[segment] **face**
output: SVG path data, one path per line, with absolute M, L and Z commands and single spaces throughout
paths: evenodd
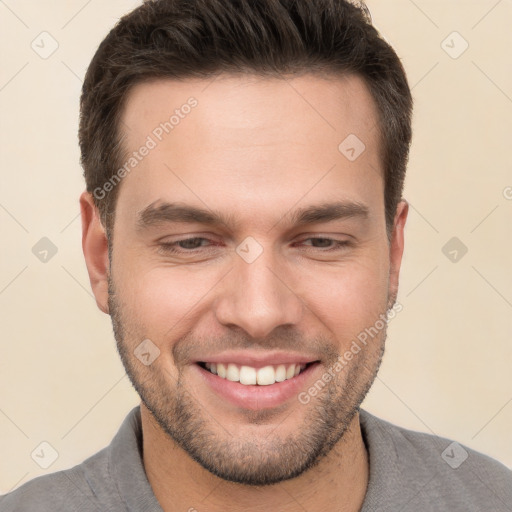
M 107 296 L 105 286 L 93 286 L 99 305 L 112 316 L 117 346 L 128 375 L 146 407 L 162 430 L 200 465 L 221 478 L 250 485 L 265 485 L 295 477 L 318 463 L 343 436 L 374 379 L 380 363 L 386 334 L 381 319 L 395 301 L 407 206 L 400 203 L 390 244 L 386 236 L 383 171 L 381 166 L 376 107 L 363 81 L 354 75 L 329 79 L 306 75 L 285 80 L 225 75 L 214 80 L 157 81 L 132 88 L 123 116 L 124 146 L 133 158 L 120 184 L 113 235 Z M 378 323 L 380 329 L 348 362 L 345 356 L 359 334 Z M 295 376 L 294 362 L 304 371 Z M 221 377 L 225 364 L 228 378 Z

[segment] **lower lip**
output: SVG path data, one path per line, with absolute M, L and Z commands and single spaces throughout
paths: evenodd
M 245 385 L 222 378 L 203 368 L 197 363 L 193 365 L 198 371 L 200 376 L 209 387 L 218 395 L 232 404 L 238 407 L 251 410 L 257 410 L 276 407 L 284 403 L 292 397 L 297 397 L 300 392 L 304 390 L 308 382 L 312 375 L 320 365 L 319 361 L 311 364 L 297 376 L 287 380 L 269 385 Z

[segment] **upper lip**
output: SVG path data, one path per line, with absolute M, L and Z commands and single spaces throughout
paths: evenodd
M 205 357 L 196 362 L 219 363 L 232 363 L 259 368 L 269 365 L 305 364 L 317 361 L 320 359 L 313 355 L 306 355 L 298 353 L 280 351 L 263 353 L 254 351 L 241 350 L 235 351 L 228 351 Z

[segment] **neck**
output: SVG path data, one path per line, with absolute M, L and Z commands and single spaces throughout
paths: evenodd
M 315 466 L 298 477 L 265 487 L 254 487 L 226 481 L 210 473 L 197 463 L 162 430 L 146 407 L 141 402 L 141 415 L 143 434 L 143 462 L 148 479 L 154 493 L 164 512 L 184 511 L 217 512 L 261 511 L 276 510 L 288 512 L 304 509 L 312 512 L 332 510 L 334 502 L 338 512 L 358 512 L 362 507 L 368 482 L 369 466 L 367 453 L 361 433 L 358 413 L 353 419 L 348 429 L 332 450 Z

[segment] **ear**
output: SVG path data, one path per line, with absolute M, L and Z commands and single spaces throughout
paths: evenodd
M 389 297 L 390 303 L 387 308 L 391 308 L 395 302 L 398 293 L 399 279 L 399 275 L 404 247 L 404 229 L 408 214 L 409 208 L 408 202 L 404 198 L 398 203 L 394 221 L 390 245 L 390 263 L 389 286 Z
M 86 264 L 92 289 L 95 297 L 98 308 L 104 313 L 108 314 L 108 273 L 109 267 L 108 246 L 106 234 L 103 226 L 101 223 L 98 210 L 94 203 L 92 195 L 85 190 L 80 197 L 80 206 L 82 226 L 82 246 Z

